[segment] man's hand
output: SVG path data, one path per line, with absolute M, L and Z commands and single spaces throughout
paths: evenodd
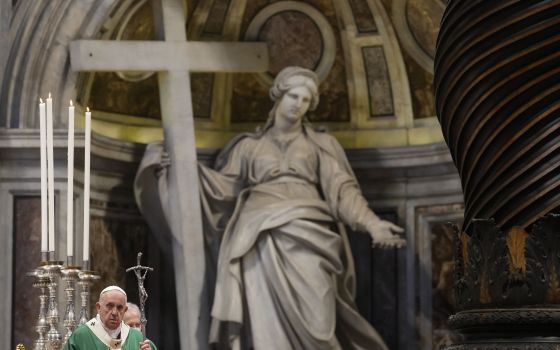
M 140 347 L 138 348 L 141 350 L 151 350 L 150 340 L 149 342 L 149 340 L 145 340 L 145 341 L 139 343 Z

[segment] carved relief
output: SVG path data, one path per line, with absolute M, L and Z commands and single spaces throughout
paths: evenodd
M 473 290 L 473 284 L 466 281 L 473 274 L 466 268 L 470 268 L 474 264 L 465 263 L 469 261 L 469 255 L 468 251 L 470 236 L 460 232 L 458 226 L 454 225 L 452 227 L 455 233 L 454 246 L 454 258 L 455 266 L 453 274 L 456 307 L 471 304 L 474 293 Z
M 544 301 L 547 303 L 556 304 L 560 302 L 560 289 L 559 285 L 560 275 L 560 215 L 556 214 L 549 214 L 534 224 L 528 238 L 526 247 L 527 259 L 531 261 L 531 274 L 542 283 L 546 283 L 547 287 L 546 292 L 544 292 Z M 543 291 L 539 291 L 539 300 Z
M 487 305 L 502 306 L 516 306 L 530 304 L 541 304 L 555 300 L 558 296 L 558 259 L 551 258 L 558 255 L 559 240 L 557 236 L 558 215 L 548 215 L 533 226 L 529 233 L 518 227 L 511 228 L 507 233 L 498 228 L 493 220 L 473 220 L 473 233 L 471 237 L 456 228 L 455 251 L 456 268 L 454 274 L 455 296 L 460 310 Z

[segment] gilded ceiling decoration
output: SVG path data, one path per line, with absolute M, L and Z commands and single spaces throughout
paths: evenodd
M 145 74 L 100 72 L 93 74 L 82 74 L 87 76 L 86 87 L 79 95 L 78 101 L 97 111 L 148 118 L 161 119 L 157 76 L 153 74 Z M 113 40 L 155 40 L 155 31 L 152 14 L 152 9 L 148 0 L 134 2 L 124 11 L 115 13 L 116 24 L 103 33 L 102 38 Z
M 191 92 L 197 131 L 213 142 L 202 140 L 200 146 L 219 146 L 227 136 L 243 130 L 252 130 L 266 119 L 272 104 L 268 96 L 268 88 L 275 74 L 286 65 L 299 65 L 315 70 L 321 79 L 321 102 L 310 118 L 313 122 L 326 126 L 347 147 L 373 147 L 435 142 L 442 138 L 434 117 L 431 71 L 423 63 L 426 57 L 433 62 L 434 43 L 442 10 L 442 0 L 338 0 L 273 1 L 261 0 L 213 0 L 205 1 L 187 0 L 187 29 L 188 40 L 217 41 L 265 41 L 269 46 L 270 68 L 266 74 L 191 73 Z M 159 126 L 161 118 L 157 75 L 148 73 L 83 73 L 78 91 L 78 103 L 90 106 L 98 117 L 115 125 L 125 125 L 133 120 L 136 126 L 144 124 L 151 128 Z M 98 38 L 109 40 L 156 40 L 150 1 L 123 0 L 111 14 Z M 431 120 L 417 125 L 418 118 Z M 145 143 L 151 140 L 134 140 Z

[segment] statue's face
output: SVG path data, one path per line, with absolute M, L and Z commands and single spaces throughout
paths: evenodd
M 304 85 L 299 85 L 294 87 L 289 90 L 283 95 L 279 105 L 278 106 L 278 112 L 280 116 L 289 121 L 294 122 L 299 121 L 304 116 L 308 109 L 310 105 L 312 96 L 308 88 Z
M 117 329 L 119 326 L 127 309 L 126 302 L 126 297 L 120 292 L 116 290 L 111 290 L 102 294 L 99 301 L 96 304 L 96 308 L 99 315 L 103 323 L 108 329 L 113 330 Z

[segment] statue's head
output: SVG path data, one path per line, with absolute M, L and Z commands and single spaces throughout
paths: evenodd
M 286 92 L 295 87 L 304 86 L 308 88 L 312 99 L 310 105 L 309 110 L 315 110 L 319 102 L 319 97 L 318 86 L 319 84 L 317 76 L 312 70 L 296 66 L 289 66 L 280 71 L 276 77 L 272 86 L 269 91 L 269 95 L 274 102 L 277 102 Z
M 319 102 L 319 95 L 318 88 L 319 82 L 316 74 L 311 70 L 296 66 L 290 66 L 281 70 L 276 77 L 272 86 L 269 91 L 269 95 L 274 102 L 274 106 L 270 112 L 269 117 L 264 127 L 265 131 L 269 126 L 273 124 L 274 116 L 279 103 L 286 92 L 294 88 L 303 86 L 308 89 L 311 97 L 311 99 L 308 110 L 315 110 Z

